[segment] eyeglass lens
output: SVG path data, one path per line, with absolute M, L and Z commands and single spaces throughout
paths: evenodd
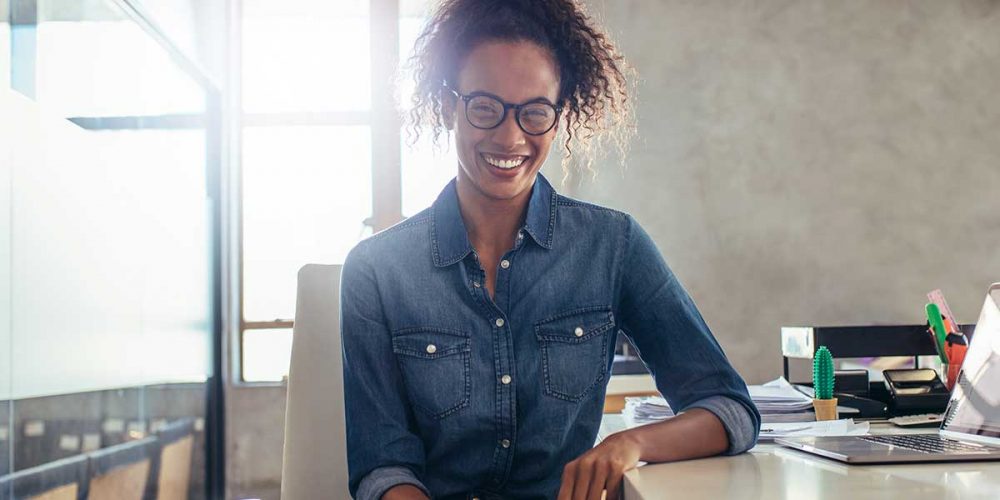
M 490 96 L 474 96 L 468 100 L 466 112 L 469 122 L 477 128 L 486 129 L 496 127 L 504 119 L 504 104 Z M 517 110 L 517 120 L 524 131 L 530 134 L 543 134 L 553 127 L 556 117 L 556 112 L 552 105 L 540 102 L 524 105 Z

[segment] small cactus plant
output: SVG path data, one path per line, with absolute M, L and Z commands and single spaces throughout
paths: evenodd
M 815 399 L 832 399 L 834 388 L 834 369 L 832 355 L 826 346 L 820 346 L 814 354 L 813 373 L 813 383 L 815 394 Z

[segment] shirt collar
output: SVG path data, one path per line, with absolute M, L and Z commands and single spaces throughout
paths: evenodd
M 453 179 L 439 195 L 432 207 L 431 241 L 434 264 L 438 267 L 445 267 L 460 261 L 473 250 L 460 212 L 455 179 Z M 551 249 L 554 229 L 557 198 L 555 191 L 543 175 L 539 173 L 534 184 L 528 206 L 524 229 L 538 245 L 546 249 Z

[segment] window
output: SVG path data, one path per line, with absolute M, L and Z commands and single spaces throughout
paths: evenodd
M 351 247 L 370 231 L 365 223 L 372 215 L 371 92 L 371 58 L 369 48 L 369 6 L 367 0 L 328 2 L 317 0 L 297 0 L 274 2 L 267 0 L 243 0 L 242 5 L 241 76 L 242 112 L 241 223 L 241 379 L 248 382 L 278 381 L 288 372 L 297 270 L 306 263 L 341 263 Z
M 406 61 L 432 4 L 427 0 L 294 0 L 288 1 L 244 0 L 242 4 L 242 261 L 241 380 L 248 382 L 280 381 L 288 371 L 298 268 L 307 263 L 340 264 L 354 245 L 363 238 L 429 206 L 455 173 L 457 162 L 455 152 L 444 137 L 438 148 L 432 145 L 428 134 L 411 148 L 398 109 L 408 107 L 413 88 L 409 73 L 396 78 L 396 70 Z M 383 147 L 386 141 L 400 144 L 398 149 Z M 372 46 L 385 41 L 399 41 L 391 46 Z

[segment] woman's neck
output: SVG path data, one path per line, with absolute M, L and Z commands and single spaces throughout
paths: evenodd
M 530 189 L 512 199 L 500 200 L 491 198 L 485 195 L 469 182 L 458 181 L 457 187 L 461 215 L 467 230 L 470 242 L 479 254 L 499 255 L 513 247 L 516 234 L 524 220 L 531 193 Z

